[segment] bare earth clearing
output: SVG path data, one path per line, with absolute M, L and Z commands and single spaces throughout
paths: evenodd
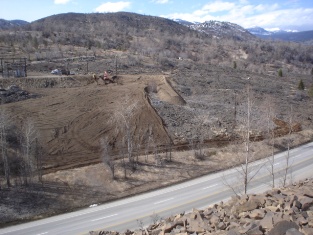
M 134 125 L 144 128 L 150 126 L 154 126 L 153 130 L 156 139 L 166 140 L 167 134 L 162 125 L 162 121 L 149 104 L 146 96 L 144 90 L 146 83 L 149 79 L 162 80 L 162 76 L 122 76 L 122 81 L 123 85 L 112 84 L 106 85 L 102 84 L 97 86 L 89 76 L 82 78 L 65 78 L 64 82 L 61 78 L 52 84 L 53 88 L 28 88 L 23 84 L 19 85 L 29 91 L 40 95 L 42 97 L 35 99 L 31 99 L 20 102 L 6 104 L 6 110 L 13 115 L 12 118 L 15 123 L 21 123 L 28 118 L 33 120 L 40 132 L 40 141 L 44 143 L 44 147 L 48 152 L 47 156 L 44 160 L 45 164 L 46 172 L 62 169 L 72 168 L 98 162 L 100 161 L 100 146 L 99 141 L 100 137 L 106 135 L 114 137 L 114 130 L 110 124 L 110 120 L 116 111 L 122 108 L 123 102 L 128 101 L 138 102 L 141 109 L 140 113 Z M 46 84 L 41 78 L 37 78 L 37 85 Z

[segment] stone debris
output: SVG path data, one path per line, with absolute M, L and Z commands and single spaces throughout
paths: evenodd
M 38 96 L 21 89 L 19 86 L 15 85 L 11 85 L 6 88 L 0 88 L 0 103 L 2 104 L 16 102 L 32 98 L 36 98 Z
M 90 232 L 90 235 L 192 235 L 220 234 L 227 235 L 238 235 L 242 234 L 253 235 L 261 235 L 265 234 L 274 235 L 313 235 L 313 179 L 309 179 L 282 189 L 273 189 L 258 195 L 252 195 L 234 196 L 226 203 L 221 202 L 203 210 L 198 210 L 194 209 L 191 213 L 185 214 L 179 214 L 163 220 L 156 224 L 148 226 L 146 229 L 139 229 L 135 231 L 127 231 L 123 233 L 108 231 Z

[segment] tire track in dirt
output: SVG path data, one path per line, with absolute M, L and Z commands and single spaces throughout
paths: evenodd
M 108 121 L 117 109 L 122 108 L 118 105 L 127 97 L 132 101 L 137 101 L 140 106 L 140 112 L 134 122 L 136 133 L 147 131 L 149 127 L 153 127 L 155 143 L 161 146 L 171 141 L 162 119 L 150 104 L 145 88 L 149 81 L 153 80 L 158 83 L 166 95 L 170 98 L 177 97 L 177 93 L 167 83 L 163 75 L 122 75 L 122 85 L 112 84 L 98 86 L 94 83 L 79 87 L 51 88 L 30 88 L 33 92 L 41 94 L 40 98 L 27 100 L 20 102 L 12 103 L 4 105 L 9 109 L 15 123 L 22 123 L 28 118 L 32 120 L 40 133 L 40 143 L 42 143 L 44 150 L 48 153 L 44 158 L 45 173 L 88 165 L 100 162 L 100 146 L 99 139 L 106 135 L 113 139 L 120 141 L 121 136 L 117 136 L 113 128 Z M 115 150 L 115 154 L 119 153 Z
M 134 123 L 136 131 L 136 134 L 143 129 L 147 130 L 149 126 L 154 126 L 154 137 L 157 143 L 161 144 L 169 141 L 169 137 L 161 119 L 150 104 L 144 90 L 147 81 L 137 83 L 137 79 L 125 76 L 124 85 L 120 86 L 112 84 L 105 86 L 94 87 L 94 84 L 84 88 L 85 91 L 76 96 L 80 102 L 84 102 L 84 105 L 91 107 L 89 111 L 85 112 L 80 112 L 79 116 L 69 121 L 68 128 L 68 132 L 63 134 L 65 138 L 58 138 L 54 146 L 59 148 L 63 145 L 65 152 L 60 151 L 55 157 L 60 163 L 47 168 L 45 172 L 49 172 L 93 164 L 100 162 L 100 148 L 99 141 L 102 136 L 107 135 L 118 140 L 120 136 L 115 136 L 114 131 L 107 121 L 119 107 L 117 105 L 126 95 L 137 101 L 140 105 L 140 113 L 136 118 Z M 146 77 L 146 79 L 159 79 L 159 76 Z M 70 143 L 63 142 L 70 139 Z

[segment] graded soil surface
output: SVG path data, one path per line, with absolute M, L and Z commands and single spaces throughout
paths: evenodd
M 100 143 L 100 139 L 107 135 L 113 145 L 122 138 L 121 132 L 116 132 L 114 125 L 114 114 L 123 109 L 128 105 L 137 102 L 138 111 L 132 123 L 134 126 L 136 134 L 145 130 L 152 129 L 153 135 L 156 142 L 160 144 L 168 142 L 169 138 L 167 133 L 162 124 L 162 121 L 153 108 L 150 106 L 145 89 L 149 81 L 153 80 L 161 85 L 166 81 L 162 75 L 120 75 L 118 84 L 110 84 L 106 85 L 100 82 L 98 86 L 89 76 L 76 78 L 74 77 L 63 78 L 57 77 L 48 79 L 54 87 L 40 88 L 41 84 L 47 85 L 46 79 L 42 78 L 36 78 L 37 82 L 32 84 L 24 82 L 23 80 L 15 81 L 19 86 L 28 91 L 38 95 L 36 99 L 30 99 L 18 102 L 6 104 L 4 106 L 11 117 L 12 122 L 21 126 L 28 118 L 34 123 L 40 134 L 40 142 L 48 154 L 43 159 L 46 173 L 62 169 L 73 168 L 99 162 L 101 153 Z M 162 89 L 167 95 L 168 101 L 174 93 L 170 86 L 166 85 Z M 35 83 L 39 88 L 35 88 Z

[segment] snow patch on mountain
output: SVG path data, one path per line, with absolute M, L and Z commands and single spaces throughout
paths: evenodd
M 289 30 L 283 30 L 279 28 L 266 28 L 266 29 L 256 26 L 255 27 L 249 28 L 246 29 L 251 33 L 255 35 L 261 35 L 266 36 L 275 34 L 292 33 L 299 32 L 296 30 L 287 29 Z
M 249 39 L 253 37 L 253 35 L 248 31 L 242 27 L 236 24 L 228 22 L 214 21 L 215 20 L 208 21 L 201 23 L 194 23 L 182 20 L 176 19 L 175 20 L 175 21 L 186 26 L 190 28 L 201 32 L 209 35 L 213 37 L 221 38 L 226 37 L 241 40 Z

